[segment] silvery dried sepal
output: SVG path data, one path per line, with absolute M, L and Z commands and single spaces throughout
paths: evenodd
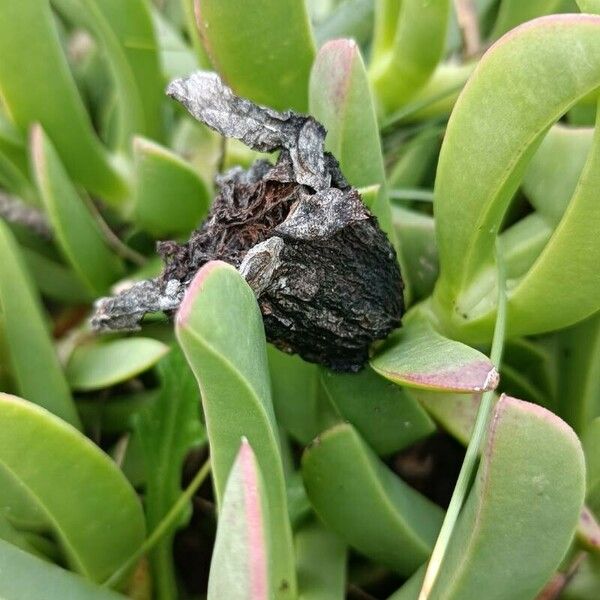
M 162 242 L 157 247 L 167 266 L 159 278 L 139 283 L 115 297 L 98 300 L 92 323 L 97 330 L 135 329 L 146 312 L 174 311 L 198 269 L 210 260 L 221 259 L 235 266 L 254 290 L 263 316 L 267 339 L 283 350 L 342 371 L 359 370 L 367 359 L 370 343 L 386 336 L 399 325 L 403 310 L 403 285 L 394 249 L 355 189 L 347 183 L 334 157 L 323 150 L 326 131 L 314 118 L 289 111 L 280 113 L 236 96 L 214 73 L 199 72 L 171 83 L 166 93 L 181 102 L 193 116 L 225 136 L 239 139 L 251 148 L 263 152 L 280 151 L 275 165 L 259 159 L 246 171 L 236 167 L 217 178 L 218 193 L 207 218 L 186 243 Z

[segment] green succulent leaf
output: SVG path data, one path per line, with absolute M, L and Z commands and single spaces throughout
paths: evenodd
M 90 297 L 90 293 L 73 270 L 62 263 L 52 259 L 42 253 L 22 245 L 21 253 L 33 280 L 41 295 L 51 300 L 62 302 L 66 304 L 86 303 Z
M 404 263 L 403 277 L 411 283 L 411 290 L 413 294 L 413 300 L 424 298 L 430 295 L 435 285 L 439 269 L 439 263 L 435 235 L 435 224 L 433 218 L 426 214 L 397 206 L 392 206 L 392 218 L 397 238 L 402 240 Z
M 72 569 L 94 581 L 101 582 L 142 543 L 145 529 L 143 512 L 136 494 L 118 468 L 100 449 L 71 426 L 45 410 L 14 396 L 0 393 L 0 406 L 2 414 L 0 452 L 0 468 L 14 486 L 20 487 L 43 514 L 47 527 L 58 540 L 67 562 Z
M 558 343 L 560 351 L 557 368 L 560 374 L 559 381 L 559 409 L 561 416 L 580 434 L 592 420 L 600 415 L 600 381 L 598 375 L 598 370 L 600 366 L 600 312 L 572 327 L 558 333 Z
M 339 418 L 352 424 L 371 448 L 380 455 L 390 455 L 433 433 L 436 427 L 415 399 L 410 397 L 402 388 L 378 375 L 371 368 L 366 367 L 358 374 L 337 374 L 321 368 L 321 381 L 324 392 L 338 414 Z
M 267 497 L 260 468 L 251 446 L 247 440 L 243 437 L 240 449 L 232 467 L 226 485 L 219 519 L 208 584 L 208 600 L 219 600 L 226 598 L 233 600 L 268 600 L 275 597 L 273 582 L 269 575 L 270 556 L 272 549 L 268 544 L 267 526 L 269 522 Z
M 307 362 L 295 355 L 288 355 L 269 344 L 267 348 L 273 403 L 277 421 L 294 439 L 304 445 L 308 444 L 318 433 L 318 414 L 319 406 L 318 401 L 320 385 L 318 365 Z
M 106 62 L 112 69 L 117 62 L 122 72 L 121 79 L 128 78 L 134 80 L 125 86 L 121 86 L 121 94 L 126 93 L 131 89 L 141 106 L 141 127 L 136 131 L 159 141 L 163 136 L 163 122 L 162 105 L 164 97 L 164 80 L 160 72 L 159 47 L 154 28 L 148 3 L 143 0 L 130 0 L 126 3 L 116 0 L 85 0 L 91 24 L 95 24 L 96 34 L 103 44 L 103 49 L 107 53 Z M 132 98 L 121 95 L 120 100 L 123 120 L 127 117 L 127 104 L 132 105 Z M 117 55 L 122 53 L 125 64 L 121 64 L 123 59 Z M 57 0 L 62 3 L 73 0 Z
M 293 552 L 278 434 L 272 406 L 262 318 L 253 292 L 234 267 L 223 262 L 213 261 L 202 267 L 190 285 L 178 312 L 176 325 L 177 337 L 200 386 L 211 453 L 213 479 L 218 505 L 222 505 L 225 485 L 237 453 L 241 437 L 246 436 L 254 451 L 261 471 L 269 475 L 264 485 L 269 507 L 269 529 L 272 564 L 270 570 L 277 598 L 292 598 L 296 592 Z
M 352 38 L 361 46 L 369 44 L 373 28 L 374 14 L 373 0 L 345 0 L 334 7 L 324 19 L 319 21 L 315 27 L 315 35 L 318 46 L 322 46 L 326 41 L 342 38 Z
M 136 428 L 141 444 L 146 466 L 146 483 L 145 504 L 148 529 L 153 531 L 175 503 L 181 493 L 181 480 L 184 460 L 191 449 L 206 441 L 206 435 L 199 419 L 200 397 L 196 380 L 180 350 L 174 347 L 158 366 L 162 386 L 154 402 L 139 415 Z M 178 596 L 173 559 L 173 545 L 174 532 L 169 532 L 154 548 L 149 557 L 153 573 L 155 595 L 158 600 L 167 600 Z
M 533 265 L 553 234 L 553 229 L 551 221 L 541 213 L 535 212 L 529 214 L 504 231 L 500 236 L 506 268 L 507 279 L 517 280 L 526 273 Z
M 2 256 L 2 268 L 0 268 L 0 315 L 2 334 L 10 342 L 7 346 L 10 371 L 19 394 L 28 400 L 42 406 L 76 427 L 80 426 L 79 419 L 64 375 L 55 352 L 40 301 L 32 284 L 17 245 L 7 225 L 0 219 L 0 256 Z
M 135 219 L 140 226 L 156 237 L 178 234 L 189 234 L 200 222 L 207 212 L 210 199 L 208 186 L 191 165 L 169 150 L 149 140 L 137 137 L 134 142 L 137 180 L 135 195 Z
M 370 362 L 373 369 L 382 376 L 399 384 L 423 389 L 459 392 L 481 392 L 495 388 L 498 383 L 498 373 L 488 357 L 475 349 L 438 334 L 422 313 L 413 313 L 412 318 L 405 318 L 405 325 L 391 336 Z
M 585 467 L 581 446 L 574 432 L 560 419 L 544 408 L 503 395 L 495 406 L 486 443 L 475 482 L 459 518 L 437 580 L 429 597 L 433 600 L 446 599 L 467 600 L 481 598 L 482 588 L 490 599 L 530 600 L 536 595 L 558 567 L 571 542 L 583 503 L 585 487 Z M 424 573 L 423 568 L 389 600 L 417 599 Z M 540 544 L 540 531 L 544 531 L 544 544 Z
M 340 39 L 326 43 L 318 52 L 311 72 L 309 92 L 310 111 L 327 129 L 326 147 L 336 158 L 344 175 L 354 187 L 359 188 L 374 185 L 385 186 L 385 175 L 377 122 L 364 63 L 357 45 L 353 40 Z M 382 200 L 377 199 L 382 205 L 370 206 L 385 231 L 390 231 L 390 213 L 385 194 Z
M 125 432 L 132 431 L 139 415 L 157 401 L 160 390 L 153 389 L 121 395 L 112 395 L 105 401 L 99 402 L 96 397 L 88 398 L 78 398 L 77 407 L 86 431 L 101 431 L 108 434 L 121 434 Z
M 576 0 L 577 4 L 582 12 L 585 13 L 596 14 L 600 14 L 600 0 Z
M 444 129 L 438 125 L 430 125 L 417 133 L 414 137 L 404 143 L 400 149 L 400 153 L 390 170 L 388 181 L 391 188 L 412 188 L 420 186 L 427 173 L 435 163 L 443 135 Z
M 41 127 L 35 125 L 31 138 L 31 158 L 37 186 L 61 250 L 67 260 L 92 295 L 101 295 L 107 292 L 111 284 L 124 273 L 122 263 L 109 246 L 97 222 L 84 203 L 71 182 L 52 143 Z
M 308 104 L 307 84 L 315 51 L 312 33 L 304 2 L 293 0 L 257 0 L 251 3 L 241 3 L 236 0 L 196 0 L 199 30 L 207 53 L 214 66 L 236 93 L 249 98 L 255 102 L 281 110 L 291 108 L 305 112 Z
M 410 487 L 390 471 L 364 442 L 350 424 L 339 424 L 321 434 L 305 452 L 302 461 L 302 472 L 308 496 L 319 518 L 346 543 L 378 563 L 393 569 L 403 575 L 410 575 L 427 559 L 442 521 L 443 511 Z
M 523 175 L 527 164 L 548 128 L 576 102 L 600 85 L 600 18 L 588 15 L 556 15 L 535 20 L 510 32 L 486 53 L 461 95 L 450 120 L 440 155 L 436 183 L 435 211 L 441 270 L 435 293 L 436 309 L 447 330 L 455 336 L 472 341 L 489 341 L 493 327 L 495 311 L 495 290 L 494 241 L 507 207 Z M 563 220 L 531 269 L 519 280 L 509 285 L 509 320 L 513 334 L 529 334 L 566 326 L 598 310 L 598 277 L 596 251 L 600 252 L 595 237 L 598 203 L 593 200 L 597 184 L 600 142 L 595 142 L 577 189 Z M 553 303 L 545 302 L 555 281 L 561 281 L 564 291 Z M 508 71 L 513 74 L 512 86 L 499 83 Z M 502 143 L 496 143 L 501 131 Z
M 115 385 L 130 379 L 151 368 L 169 351 L 168 346 L 152 338 L 131 337 L 123 339 L 118 339 L 107 342 L 85 344 L 77 347 L 71 355 L 66 370 L 67 379 L 73 390 L 86 391 L 96 390 Z
M 451 3 L 447 0 L 434 0 L 424 3 L 420 0 L 405 0 L 401 2 L 383 0 L 378 3 L 376 14 L 376 24 L 374 45 L 375 51 L 370 70 L 371 79 L 378 98 L 386 112 L 390 112 L 405 104 L 421 89 L 431 76 L 442 57 L 445 49 L 445 33 L 447 29 Z
M 568 127 L 557 123 L 548 131 L 528 166 L 523 179 L 523 189 L 534 207 L 554 224 L 558 223 L 562 217 L 575 190 L 593 142 L 593 128 L 583 127 Z
M 598 519 L 600 516 L 600 417 L 597 417 L 587 426 L 581 438 L 586 459 L 587 488 L 586 495 L 588 505 Z
M 4 600 L 21 600 L 39 598 L 46 600 L 64 600 L 68 598 L 77 598 L 77 600 L 123 600 L 124 596 L 97 586 L 81 577 L 49 563 L 22 550 L 5 541 L 0 540 L 0 562 L 5 573 L 10 573 L 10 577 L 2 577 L 0 581 L 0 594 Z
M 529 0 L 525 3 L 520 0 L 502 0 L 499 5 L 498 12 L 491 35 L 492 39 L 496 39 L 513 29 L 519 25 L 535 18 L 559 12 L 564 2 L 563 0 Z
M 127 193 L 127 186 L 124 179 L 112 162 L 106 150 L 95 135 L 61 48 L 48 0 L 34 0 L 24 3 L 15 3 L 9 0 L 3 0 L 0 7 L 3 17 L 0 23 L 0 53 L 3 57 L 0 66 L 0 93 L 11 117 L 23 133 L 35 122 L 39 122 L 52 139 L 71 177 L 95 193 L 102 195 L 106 200 L 119 203 Z M 27 69 L 23 68 L 23 52 L 27 54 Z
M 156 59 L 155 51 L 156 45 L 150 23 L 146 23 L 150 28 L 150 39 L 145 38 L 143 31 L 144 23 L 140 16 L 149 17 L 144 13 L 145 5 L 138 0 L 134 0 L 125 5 L 117 0 L 52 0 L 52 2 L 67 19 L 88 30 L 94 37 L 100 49 L 100 55 L 104 60 L 103 64 L 110 77 L 111 89 L 109 97 L 112 105 L 110 109 L 114 120 L 113 140 L 115 148 L 122 152 L 129 151 L 130 138 L 135 133 L 147 133 L 142 97 L 127 55 L 127 47 L 122 44 L 115 28 L 124 28 L 121 32 L 130 48 L 135 44 L 147 45 L 151 51 L 146 51 L 146 59 Z M 158 110 L 152 116 L 152 129 L 155 136 L 160 129 L 160 114 Z M 137 31 L 127 31 L 128 25 L 132 24 L 132 12 L 137 12 L 137 20 L 140 26 Z M 157 89 L 153 94 L 147 94 L 150 99 L 157 98 Z M 151 75 L 148 71 L 147 83 L 151 81 Z
M 152 17 L 159 47 L 161 68 L 165 80 L 169 81 L 173 79 L 186 76 L 200 67 L 194 50 L 199 42 L 194 22 L 193 37 L 194 49 L 188 45 L 180 30 L 156 8 L 152 7 Z M 193 4 L 190 0 L 184 0 L 186 6 Z
M 309 518 L 300 525 L 295 535 L 295 545 L 297 560 L 299 595 L 300 600 L 343 600 L 346 596 L 346 573 L 347 551 L 345 544 L 334 534 L 313 518 Z
M 481 394 L 477 393 L 467 394 L 452 393 L 412 388 L 406 392 L 418 401 L 428 413 L 433 420 L 440 425 L 442 429 L 466 446 L 469 442 L 481 400 Z

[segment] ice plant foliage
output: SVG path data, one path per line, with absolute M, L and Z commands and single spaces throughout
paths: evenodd
M 0 573 L 0 597 L 10 600 L 117 600 L 126 596 L 143 600 L 346 600 L 591 600 L 600 597 L 600 117 L 600 0 L 518 0 L 160 0 L 0 0 Z

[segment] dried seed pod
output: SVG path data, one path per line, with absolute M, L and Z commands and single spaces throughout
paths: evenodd
M 265 152 L 280 151 L 275 165 L 259 160 L 247 172 L 237 167 L 217 178 L 218 192 L 206 221 L 193 233 L 188 243 L 160 242 L 157 249 L 167 264 L 160 278 L 139 283 L 114 297 L 98 300 L 92 323 L 97 330 L 136 329 L 144 313 L 160 310 L 172 312 L 178 305 L 188 284 L 202 265 L 217 258 L 235 265 L 255 292 L 263 316 L 267 339 L 283 350 L 342 371 L 359 370 L 367 359 L 370 343 L 385 337 L 399 325 L 403 310 L 403 285 L 394 249 L 355 189 L 347 183 L 334 157 L 324 151 L 325 128 L 312 118 L 291 112 L 279 113 L 236 96 L 214 73 L 199 72 L 170 84 L 166 93 L 181 102 L 192 115 L 225 136 L 239 139 L 251 148 Z

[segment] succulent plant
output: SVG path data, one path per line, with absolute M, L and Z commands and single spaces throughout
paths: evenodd
M 600 243 L 600 127 L 597 123 L 600 82 L 600 2 L 596 0 L 401 0 L 127 0 L 0 0 L 0 562 L 2 599 L 83 599 L 334 600 L 366 598 L 397 600 L 592 600 L 600 596 Z

